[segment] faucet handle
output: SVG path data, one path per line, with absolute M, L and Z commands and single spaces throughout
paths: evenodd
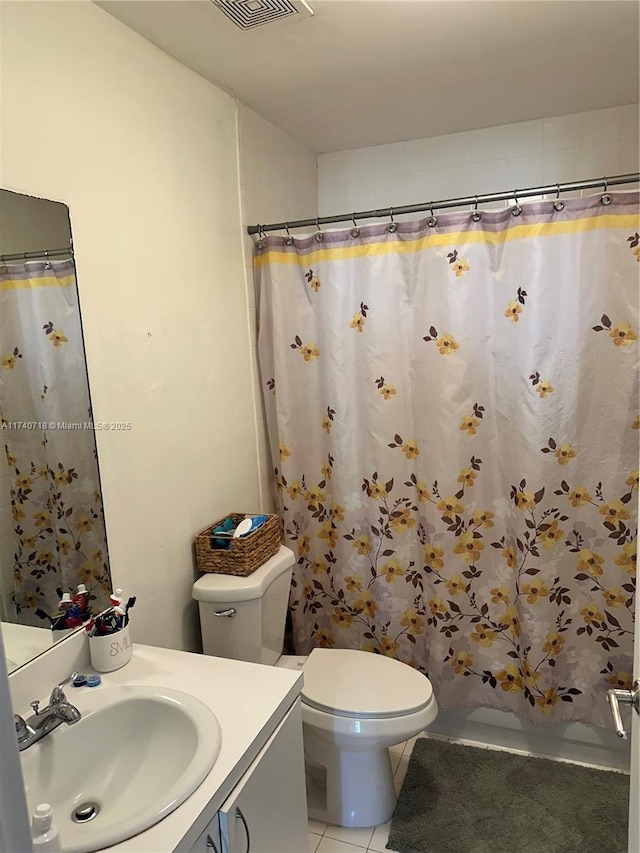
M 35 714 L 37 715 L 39 711 L 39 704 L 40 704 L 39 700 L 35 700 L 31 702 L 30 701 L 30 706 Z
M 53 689 L 49 701 L 50 705 L 58 704 L 66 699 L 63 689 L 66 685 L 72 682 L 76 678 L 78 673 L 74 671 L 71 675 L 61 681 Z
M 34 731 L 31 728 L 20 715 L 14 713 L 14 720 L 16 736 L 19 744 L 24 743 Z

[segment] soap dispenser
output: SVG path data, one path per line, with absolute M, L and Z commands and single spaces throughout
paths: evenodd
M 53 810 L 51 805 L 47 803 L 43 803 L 37 806 L 32 816 L 32 845 L 34 853 L 62 853 L 62 850 L 57 829 L 53 821 Z

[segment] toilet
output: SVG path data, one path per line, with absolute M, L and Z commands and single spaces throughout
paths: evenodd
M 305 679 L 301 697 L 309 817 L 323 822 L 350 827 L 368 827 L 387 822 L 397 803 L 388 748 L 420 733 L 436 719 L 438 708 L 429 679 L 409 666 L 388 657 L 357 650 L 316 648 L 306 659 L 281 655 L 294 556 L 291 550 L 283 546 L 272 558 L 247 577 L 210 573 L 203 575 L 193 586 L 193 597 L 198 601 L 204 654 L 302 670 Z

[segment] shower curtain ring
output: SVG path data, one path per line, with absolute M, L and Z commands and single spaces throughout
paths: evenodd
M 51 263 L 49 260 L 48 253 L 49 252 L 45 251 L 45 261 L 44 268 L 47 269 L 51 269 Z
M 477 194 L 475 197 L 475 206 L 473 211 L 471 217 L 474 222 L 479 222 L 482 218 L 482 212 L 478 210 L 478 206 L 479 202 Z
M 522 213 L 522 208 L 518 201 L 517 194 L 517 190 L 513 190 L 513 196 L 516 204 L 512 207 L 511 212 L 513 216 L 518 216 Z
M 264 243 L 263 239 L 264 235 L 263 226 L 259 224 L 257 226 L 258 239 L 255 244 L 256 249 L 261 250 L 264 248 Z
M 351 236 L 355 238 L 359 236 L 360 234 L 360 229 L 357 225 L 357 223 L 355 219 L 355 213 L 352 214 L 352 219 L 354 227 L 351 230 Z
M 612 196 L 608 192 L 608 180 L 605 176 L 603 179 L 604 187 L 604 192 L 601 198 L 601 204 L 606 206 L 612 204 Z
M 316 218 L 316 225 L 317 231 L 315 235 L 315 240 L 318 242 L 322 242 L 324 238 L 323 232 L 321 231 L 319 223 L 319 218 Z
M 389 213 L 391 221 L 387 227 L 388 232 L 393 233 L 397 231 L 397 225 L 394 220 L 393 217 L 393 210 L 392 206 L 389 210 Z
M 561 211 L 565 208 L 565 203 L 560 198 L 560 186 L 561 185 L 557 184 L 557 195 L 553 205 L 556 211 Z
M 433 202 L 430 202 L 429 207 L 431 215 L 427 220 L 428 227 L 433 227 L 437 226 L 438 222 L 437 218 L 434 216 L 433 207 Z
M 288 222 L 285 222 L 285 228 L 287 235 L 285 239 L 286 246 L 287 245 L 292 245 L 293 241 L 293 239 L 290 234 Z

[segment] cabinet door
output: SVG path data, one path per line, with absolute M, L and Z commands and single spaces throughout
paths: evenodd
M 301 712 L 299 699 L 276 730 L 219 811 L 222 846 L 222 853 L 301 853 L 308 848 L 308 836 Z
M 190 849 L 189 853 L 221 853 L 222 846 L 221 843 L 219 819 L 217 812 L 215 816 L 211 821 L 195 843 Z

